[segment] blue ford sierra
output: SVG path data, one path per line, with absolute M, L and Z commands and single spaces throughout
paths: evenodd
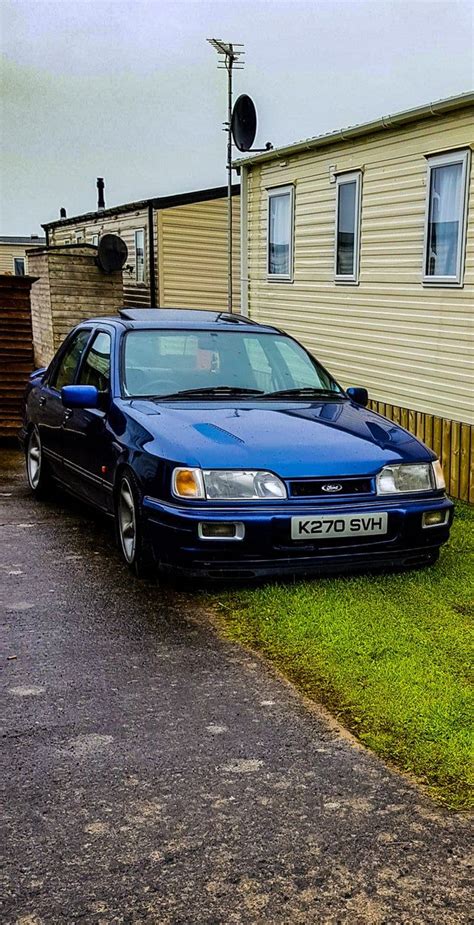
M 29 487 L 40 498 L 56 483 L 114 517 L 119 548 L 126 563 L 139 575 L 168 570 L 212 578 L 305 574 L 357 568 L 419 566 L 435 563 L 441 545 L 448 540 L 454 505 L 447 499 L 441 466 L 434 453 L 410 433 L 367 408 L 368 398 L 365 388 L 342 389 L 332 376 L 294 339 L 274 327 L 259 325 L 241 316 L 202 311 L 147 309 L 123 309 L 116 318 L 97 318 L 81 323 L 70 333 L 47 369 L 36 370 L 28 381 L 21 438 L 25 451 Z

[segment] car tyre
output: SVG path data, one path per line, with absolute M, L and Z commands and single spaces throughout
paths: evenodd
M 154 578 L 156 571 L 156 566 L 152 550 L 145 535 L 142 512 L 142 503 L 143 497 L 136 479 L 131 471 L 123 471 L 119 477 L 115 495 L 115 518 L 117 542 L 123 559 L 130 570 L 139 578 Z
M 28 484 L 33 494 L 39 499 L 45 498 L 49 495 L 51 487 L 51 479 L 47 463 L 44 456 L 40 435 L 37 427 L 33 427 L 30 431 L 27 438 L 25 455 L 26 459 L 26 469 Z

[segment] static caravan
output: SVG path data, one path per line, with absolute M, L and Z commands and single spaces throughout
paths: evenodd
M 218 187 L 134 202 L 110 208 L 98 207 L 96 211 L 43 224 L 48 245 L 98 244 L 101 236 L 107 233 L 117 234 L 125 241 L 128 251 L 128 258 L 123 272 L 125 305 L 217 309 L 225 310 L 227 305 L 227 187 Z M 233 292 L 235 308 L 239 308 L 240 224 L 239 185 L 234 185 L 233 190 L 234 259 L 235 263 Z
M 303 341 L 344 385 L 367 386 L 374 408 L 418 435 L 441 456 L 451 495 L 474 503 L 474 189 L 472 159 L 474 143 L 474 92 L 459 96 L 236 161 L 241 176 L 242 310 L 255 320 L 276 324 Z
M 0 238 L 0 274 L 10 276 L 25 276 L 29 273 L 27 250 L 30 248 L 40 246 L 45 243 L 45 238 L 36 235 L 26 236 L 16 236 L 2 235 Z

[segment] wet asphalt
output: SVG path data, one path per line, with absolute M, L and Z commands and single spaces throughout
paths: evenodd
M 0 599 L 6 633 L 3 666 L 5 732 L 1 778 L 6 800 L 6 859 L 2 922 L 23 925 L 54 923 L 182 925 L 236 925 L 312 923 L 333 925 L 465 923 L 469 922 L 468 819 L 439 808 L 305 704 L 294 691 L 251 654 L 218 639 L 197 609 L 198 597 L 135 580 L 122 565 L 115 549 L 111 525 L 62 495 L 45 504 L 32 499 L 26 488 L 20 455 L 3 450 L 0 493 L 1 518 Z

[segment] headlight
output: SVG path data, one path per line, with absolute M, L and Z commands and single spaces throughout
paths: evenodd
M 173 493 L 178 497 L 191 499 L 224 500 L 277 500 L 287 498 L 286 486 L 277 476 L 270 472 L 264 471 L 242 470 L 207 470 L 179 468 L 174 470 L 172 483 L 173 487 Z
M 438 474 L 431 463 L 426 464 L 398 464 L 386 466 L 380 471 L 376 478 L 376 484 L 377 494 L 384 494 L 405 493 L 427 491 L 445 486 L 438 483 Z

